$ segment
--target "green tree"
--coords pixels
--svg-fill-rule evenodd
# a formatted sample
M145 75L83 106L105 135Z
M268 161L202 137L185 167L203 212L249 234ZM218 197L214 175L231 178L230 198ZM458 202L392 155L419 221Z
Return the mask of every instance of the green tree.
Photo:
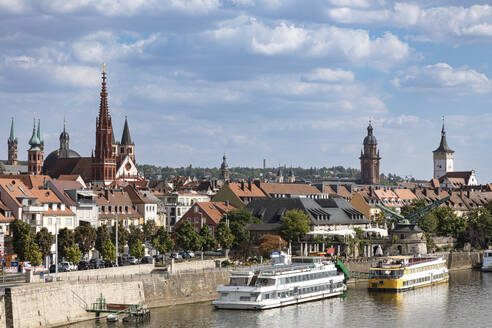
M174 241L166 230L165 227L160 227L156 232L153 237L152 240L152 246L159 251L160 254L163 254L173 249L174 249Z
M65 258L70 262L74 263L78 263L80 261L82 254L82 253L79 248L76 244L74 244L70 246L65 248Z
M466 216L468 221L468 224L465 230L461 234L459 239L461 244L468 242L475 248L487 249L488 247L492 245L492 215L486 207L484 208L482 207L468 212Z
M123 223L123 222L120 221L118 225L118 244L119 252L122 253L124 249L124 247L127 243L129 234ZM111 238L112 242L116 245L116 223L112 228L111 234Z
M230 229L225 222L220 222L217 228L216 233L216 237L217 241L220 245L222 247L225 249L230 249L232 246L234 239L235 238Z
M28 246L25 255L25 260L30 262L32 266L37 266L41 265L42 261L42 254L39 250L39 247L35 241L34 242L33 234L30 234L29 239L27 243Z
M137 239L133 241L131 246L130 249L130 254L136 258L139 259L143 258L145 255L145 249L143 245L141 240Z
M38 246L43 258L44 258L48 257L51 253L51 248L53 244L54 240L54 235L50 232L49 232L47 228L43 227L36 235L35 240Z
M418 226L425 232L428 234L433 233L435 233L438 227L439 223L439 221L433 210L432 212L428 213L425 215L419 218L417 222Z
M82 225L75 228L74 233L74 239L79 248L82 253L82 255L87 254L95 247L97 236L97 232L92 226L88 225Z
M16 219L10 223L10 228L13 238L13 245L14 251L17 255L21 261L26 260L26 252L28 251L29 247L31 228L29 224L18 219Z
M213 250L215 249L217 245L217 241L215 239L212 235L210 229L208 225L204 225L201 230L200 232L200 236L202 240L202 246L203 250Z
M387 222L388 221L386 215L383 211L379 211L375 216L374 221L378 226L383 227Z
M116 247L109 238L103 241L101 247L101 251L100 251L102 258L106 261L115 261L116 259Z
M401 215L405 217L416 212L417 211L425 207L427 205L426 204L425 200L421 199L417 200L413 200L410 204L402 206L401 209Z
M438 224L437 225L436 233L441 236L449 236L458 237L466 228L466 223L465 219L457 216L454 212L452 208L448 207L440 207L433 211L433 214L436 216Z
M246 247L250 240L250 234L246 227L249 224L257 223L261 223L261 220L253 216L248 210L244 209L236 209L228 212L221 220L221 222L226 222L226 219L229 223L229 227L231 232L234 237L232 245L232 249L240 249Z
M145 243L150 244L157 230L157 228L156 224L154 220L149 220L143 224L142 227L144 238Z
M144 234L143 230L139 227L135 225L131 225L129 228L128 239L128 245L130 248L132 247L134 243L138 241L141 244L145 237Z
M290 242L299 240L302 237L308 232L310 231L311 220L307 214L300 210L288 210L285 214L281 221L280 235L287 241Z
M189 250L196 251L201 249L202 241L200 235L196 231L193 224L187 220L183 220L185 221L176 229L176 240L179 246L180 247L185 250Z
M66 249L68 249L72 247L75 244L74 231L67 228L63 228L58 231L58 250L59 260L60 260L67 257Z
M95 248L98 252L102 253L103 251L103 246L106 241L106 240L110 240L110 234L109 234L106 226L99 226L96 231L96 235Z

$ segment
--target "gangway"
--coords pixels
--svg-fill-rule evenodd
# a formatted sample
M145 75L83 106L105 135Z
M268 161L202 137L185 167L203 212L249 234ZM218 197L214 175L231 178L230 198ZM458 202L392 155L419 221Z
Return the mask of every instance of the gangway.
M98 318L102 313L115 314L124 314L132 317L136 320L142 321L150 317L150 311L142 304L129 304L107 303L101 292L99 299L97 297L96 302L91 304L91 306L86 308L87 312L95 313Z
M338 259L335 263L335 266L343 272L346 278L346 280L349 280L351 277L351 275L347 268L344 265L342 261Z

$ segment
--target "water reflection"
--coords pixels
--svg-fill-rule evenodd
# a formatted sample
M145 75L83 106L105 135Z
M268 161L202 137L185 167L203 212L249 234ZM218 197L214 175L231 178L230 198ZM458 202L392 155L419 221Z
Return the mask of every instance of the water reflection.
M400 293L369 293L365 285L351 286L344 297L341 297L265 311L246 311L216 310L208 303L169 307L152 310L151 322L138 326L146 328L171 327L175 328L202 327L257 327L261 328L318 327L406 327L491 327L489 313L491 308L492 292L492 273L482 273L473 271L452 272L449 284L428 287ZM103 321L99 323L89 322L74 325L78 328L101 327L135 327L135 324L126 324L120 323L109 325Z

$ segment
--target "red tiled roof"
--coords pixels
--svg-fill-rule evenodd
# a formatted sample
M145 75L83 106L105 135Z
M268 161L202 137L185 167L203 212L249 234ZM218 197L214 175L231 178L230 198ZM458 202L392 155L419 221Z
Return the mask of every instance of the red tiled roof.
M253 183L251 183L251 190L249 187L247 182L243 182L245 183L229 183L228 185L231 190L237 197L242 198L267 198L267 195L259 188Z
M316 187L305 184L283 183L260 183L260 187L265 193L270 194L319 194L321 193Z

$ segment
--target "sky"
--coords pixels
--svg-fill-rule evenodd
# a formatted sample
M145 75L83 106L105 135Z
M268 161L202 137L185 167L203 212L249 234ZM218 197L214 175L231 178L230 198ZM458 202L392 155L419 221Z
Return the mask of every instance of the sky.
M262 167L264 158L268 167L283 165L309 167L335 166L360 167L359 157L369 118L372 122L382 158L381 172L424 179L432 178L432 150L438 148L443 115L445 119L448 144L455 152L455 170L475 170L480 184L492 182L491 126L492 56L492 6L485 1L430 1L397 2L380 0L59 0L0 0L0 108L4 145L0 150L0 158L6 158L10 119L14 117L19 146L19 159L26 159L34 115L40 118L45 142L45 155L59 147L59 137L66 117L71 148L88 157L95 145L95 121L98 113L102 63L106 63L109 103L116 139L121 137L125 116L128 120L138 163L177 167L183 166L218 167L225 151L230 166Z

